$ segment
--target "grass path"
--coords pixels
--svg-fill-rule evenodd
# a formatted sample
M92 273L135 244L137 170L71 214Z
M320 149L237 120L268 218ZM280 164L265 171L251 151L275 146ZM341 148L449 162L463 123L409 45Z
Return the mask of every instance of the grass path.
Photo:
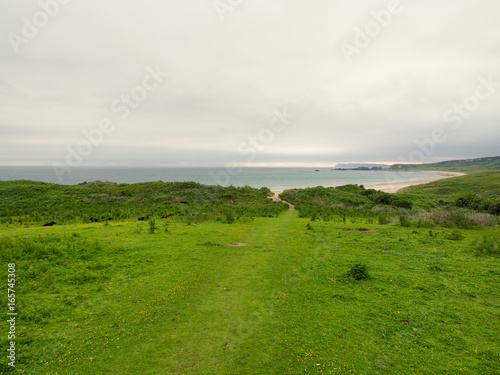
M273 192L273 194L270 198L274 201L282 202L288 204L289 208L289 210L295 210L295 206L288 202L281 199L279 195L281 193L277 192Z
M110 308L103 307L102 315L109 314L108 310L117 303L116 298L120 298L120 303L136 313L123 311L115 316L142 314L143 318L138 322L142 327L121 338L119 348L115 345L104 362L86 368L97 374L119 373L134 374L269 374L269 364L282 354L276 342L280 329L276 320L276 304L280 300L283 274L298 261L291 238L296 236L297 228L306 226L295 211L286 211L276 218L258 219L249 224L224 226L225 231L209 233L212 227L195 226L173 229L174 234L169 237L170 249L183 245L186 250L176 253L175 258L167 258L164 251L146 254L147 260L153 260L153 274L141 276L131 281L126 277L121 277L119 282L126 282L125 288L109 300ZM208 243L224 241L223 245L200 249L200 235L204 236ZM227 246L233 242L245 243L245 246ZM132 305L138 301L143 301L144 307ZM110 283L113 288L119 287L116 281ZM218 224L212 228L222 228ZM165 274L158 273L161 268ZM172 273L178 272L174 279ZM155 238L161 244L163 240ZM170 301L165 305L162 301Z
M268 355L272 353L273 339L269 337L268 325L272 321L274 300L279 293L278 286L275 279L280 276L276 267L291 249L286 243L286 238L291 235L297 222L297 213L289 211L274 219L267 219L250 228L241 240L246 246L231 248L236 254L232 259L220 265L226 270L212 281L207 290L200 293L186 309L189 320L177 327L177 332L187 332L186 336L180 333L180 344L183 349L177 356L165 353L166 357L172 358L170 371L179 373L208 374L222 373L255 374L260 366L255 361L263 363L266 358L251 358L256 346L269 345ZM193 324L203 328L193 335ZM166 332L167 339L171 332Z

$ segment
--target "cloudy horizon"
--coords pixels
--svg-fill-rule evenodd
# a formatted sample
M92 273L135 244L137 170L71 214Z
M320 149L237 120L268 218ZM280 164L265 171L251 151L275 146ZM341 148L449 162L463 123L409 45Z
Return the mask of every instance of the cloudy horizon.
M81 166L223 166L233 162L242 166L331 166L344 162L371 163L429 162L499 155L500 121L500 3L493 0L477 1L468 0L429 2L363 0L354 4L336 1L319 0L312 5L300 0L251 1L193 0L188 2L149 0L144 2L116 1L44 0L30 3L12 2L2 4L0 54L0 165L58 165L62 168Z

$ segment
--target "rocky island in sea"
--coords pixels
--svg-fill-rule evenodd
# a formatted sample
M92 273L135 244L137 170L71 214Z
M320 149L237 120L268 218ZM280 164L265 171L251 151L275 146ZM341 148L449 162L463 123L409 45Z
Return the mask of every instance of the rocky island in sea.
M353 171L368 171L387 170L391 167L390 166L385 164L337 164L336 167L331 169L331 170L340 171L355 170Z

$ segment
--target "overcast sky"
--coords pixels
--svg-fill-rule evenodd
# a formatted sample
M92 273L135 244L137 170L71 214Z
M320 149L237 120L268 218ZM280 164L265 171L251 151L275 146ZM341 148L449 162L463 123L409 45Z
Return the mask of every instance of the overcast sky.
M376 162L427 161L500 155L500 2L496 0L400 0L383 1L373 0L345 1L335 0L158 0L59 0L36 1L2 1L0 20L0 165L48 165L52 163L88 165L173 165L214 166L234 162L245 165L333 165L338 162ZM111 121L101 139L97 134L90 151L83 130L96 134L102 121ZM275 114L286 110L285 122ZM123 95L135 94L127 105ZM434 135L437 141L425 142Z

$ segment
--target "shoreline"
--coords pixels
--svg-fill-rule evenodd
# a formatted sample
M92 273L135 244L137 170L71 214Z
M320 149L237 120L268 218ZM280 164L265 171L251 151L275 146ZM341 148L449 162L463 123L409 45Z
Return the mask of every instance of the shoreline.
M456 177L466 175L466 173L460 172L431 171L420 171L423 172L432 173L440 175L440 177L411 181L394 183L388 183L372 185L366 187L369 188L374 189L389 193L395 193L402 189L407 187L412 186L430 183L436 181L447 178Z
M404 188L417 185L425 184L447 178L456 177L466 175L466 173L460 172L434 171L418 171L420 172L433 173L441 176L440 177L423 179L412 181L401 182L387 183L365 186L368 189L373 189L378 190L389 193L395 193ZM272 190L272 191L276 197L285 190ZM328 187L336 187L334 186L325 186Z

